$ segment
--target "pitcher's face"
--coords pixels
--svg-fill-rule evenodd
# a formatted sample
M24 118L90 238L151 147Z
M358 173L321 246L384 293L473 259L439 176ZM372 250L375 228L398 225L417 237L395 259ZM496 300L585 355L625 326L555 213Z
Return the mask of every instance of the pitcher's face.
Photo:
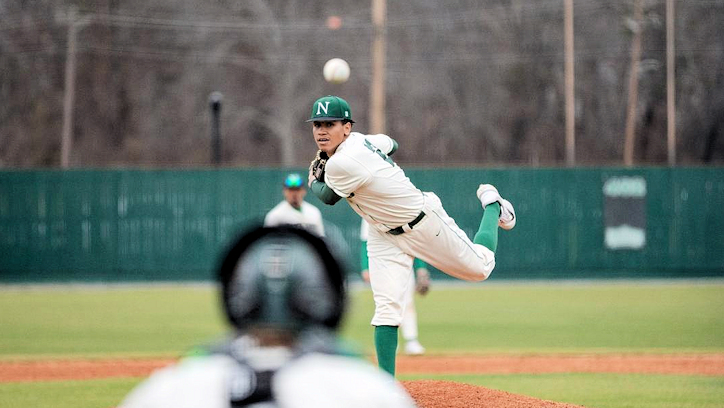
M331 157L338 147L346 138L351 132L352 124L348 122L343 124L342 121L336 120L338 121L313 121L313 135L318 148L326 153Z

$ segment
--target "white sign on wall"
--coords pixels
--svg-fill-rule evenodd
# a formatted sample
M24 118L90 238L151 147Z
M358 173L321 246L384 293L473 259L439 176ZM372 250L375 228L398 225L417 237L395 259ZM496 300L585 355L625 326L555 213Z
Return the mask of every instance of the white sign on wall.
M604 203L604 243L607 248L612 250L633 249L643 249L646 244L646 180L641 176L627 176L625 177L612 177L606 180L603 185Z

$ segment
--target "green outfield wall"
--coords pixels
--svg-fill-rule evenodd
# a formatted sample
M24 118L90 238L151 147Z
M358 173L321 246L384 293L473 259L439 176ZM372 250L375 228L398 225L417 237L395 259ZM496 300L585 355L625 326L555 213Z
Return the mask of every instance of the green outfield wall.
M0 282L139 281L162 280L210 280L221 253L235 235L252 224L261 222L266 212L282 199L281 182L287 171L279 169L153 170L0 171ZM423 191L436 191L450 214L471 237L478 225L482 209L474 194L480 182L493 183L515 206L519 221L514 231L501 231L495 271L490 279L548 278L667 277L724 276L724 168L645 168L535 169L408 169L407 174ZM330 208L310 195L307 200L321 208L330 240L345 257L353 272L358 268L359 218L344 201Z

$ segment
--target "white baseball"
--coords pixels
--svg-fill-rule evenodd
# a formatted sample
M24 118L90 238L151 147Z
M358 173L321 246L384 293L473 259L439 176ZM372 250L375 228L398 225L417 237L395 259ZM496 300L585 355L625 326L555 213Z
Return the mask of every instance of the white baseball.
M323 74L326 81L337 84L343 83L347 81L349 77L350 73L350 68L347 62L340 58L333 58L326 62L323 69Z

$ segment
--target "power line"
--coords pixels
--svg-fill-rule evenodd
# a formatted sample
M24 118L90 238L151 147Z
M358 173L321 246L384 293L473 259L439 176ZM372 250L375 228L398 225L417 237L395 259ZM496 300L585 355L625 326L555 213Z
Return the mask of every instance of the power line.
M239 54L232 54L226 53L222 55L206 52L198 52L193 49L185 50L172 50L165 48L152 48L136 46L111 46L90 44L79 46L78 51L93 54L136 56L155 59L178 60L186 61L190 59L211 63L218 62L226 62L239 64L252 62L260 64L267 62L310 61L310 57L306 53L292 54L285 52L274 54L268 53L261 57ZM392 57L388 59L389 64L418 64L440 62L474 62L490 60L492 58L505 61L544 60L552 60L561 59L563 55L563 50L553 50L545 52L518 50L470 52L463 50L453 52L447 50L433 54L428 58L418 57L399 59ZM628 58L627 48L623 47L612 48L604 46L600 47L583 49L579 48L576 52L576 59L587 60L594 58ZM67 47L49 46L41 46L17 51L5 51L9 55L23 55L47 53L52 54L64 54ZM714 55L720 51L715 45L710 47L677 47L677 55ZM353 64L358 67L362 64L369 64L370 59L357 56ZM656 53L663 53L665 48L647 48L645 52ZM327 60L322 57L312 60L320 63Z
M174 18L148 17L117 13L102 13L89 11L79 13L84 18L90 18L95 22L103 22L111 25L126 26L139 26L152 28L179 29L199 29L221 31L236 31L274 29L285 31L327 29L318 19L310 20L279 20L272 24L266 22L202 20L193 20ZM505 18L487 13L491 11L511 10L515 12L526 13L534 12L538 19L547 18L540 12L554 10L562 10L561 0L549 0L549 1L522 5L515 8L477 8L457 11L443 15L437 14L425 16L419 16L396 18L388 18L387 26L393 28L429 25L458 27L459 23L468 23L492 20L497 22L519 20L515 17ZM35 19L20 18L4 21L0 30L33 27L58 21L67 21L67 16L59 15L58 16ZM576 7L577 16L587 12L592 13L608 6L600 4L594 0L578 0ZM345 17L344 22L344 29L371 29L371 21L365 18L358 19ZM699 3L708 3L715 4L717 0L703 0Z
M270 29L269 25L256 22L210 21L184 20L102 13L92 15L92 22L126 26L138 26L150 28L195 29L226 31ZM196 59L213 62L247 63L256 57L241 55L221 55L192 52L191 56L165 48L159 49L128 47L86 46L82 51L116 54L150 56L168 58ZM437 54L432 58L416 58L414 62L426 62L451 61L459 62L480 61L491 57L509 61L534 58L553 59L560 58L563 51L541 52L521 50L505 51L468 52L464 50L450 52L451 48L445 48L443 52ZM478 22L495 17L482 15L478 9L476 14L470 10L460 11L442 16L430 17L427 22L438 21L445 27L453 27L450 23L471 22ZM623 48L582 48L578 47L576 59L594 57L604 58L618 57ZM443 43L452 40L467 47L495 46L502 39L492 39L483 35L471 36L462 41L460 36L443 39ZM15 24L9 27L4 24L2 29L29 28L47 25L55 20L46 18L38 20L17 19ZM561 9L560 0L543 2L521 6L518 10L535 11ZM577 13L582 8L591 14L605 7L592 0L577 0ZM402 18L389 22L399 28L427 23L421 19ZM308 20L293 25L298 29L320 29L319 22ZM47 52L48 48L40 48L7 52L11 54L30 54ZM696 52L718 52L715 48L705 49L679 49L676 54ZM498 22L517 20L514 16L509 18L494 18ZM293 56L298 61L309 61L308 56ZM720 4L724 2L712 0L704 0L700 3ZM268 52L262 60L256 58L259 62L270 59ZM272 61L280 62L282 58L271 57ZM664 51L647 48L647 52ZM285 53L283 59L289 59L289 53ZM538 18L546 18L539 14ZM287 26L282 29L292 29Z
M33 29L47 26L51 25L55 26L57 22L54 18L50 18L33 19L23 18L25 19L11 20L4 20L0 25L0 31L9 31L29 28Z

